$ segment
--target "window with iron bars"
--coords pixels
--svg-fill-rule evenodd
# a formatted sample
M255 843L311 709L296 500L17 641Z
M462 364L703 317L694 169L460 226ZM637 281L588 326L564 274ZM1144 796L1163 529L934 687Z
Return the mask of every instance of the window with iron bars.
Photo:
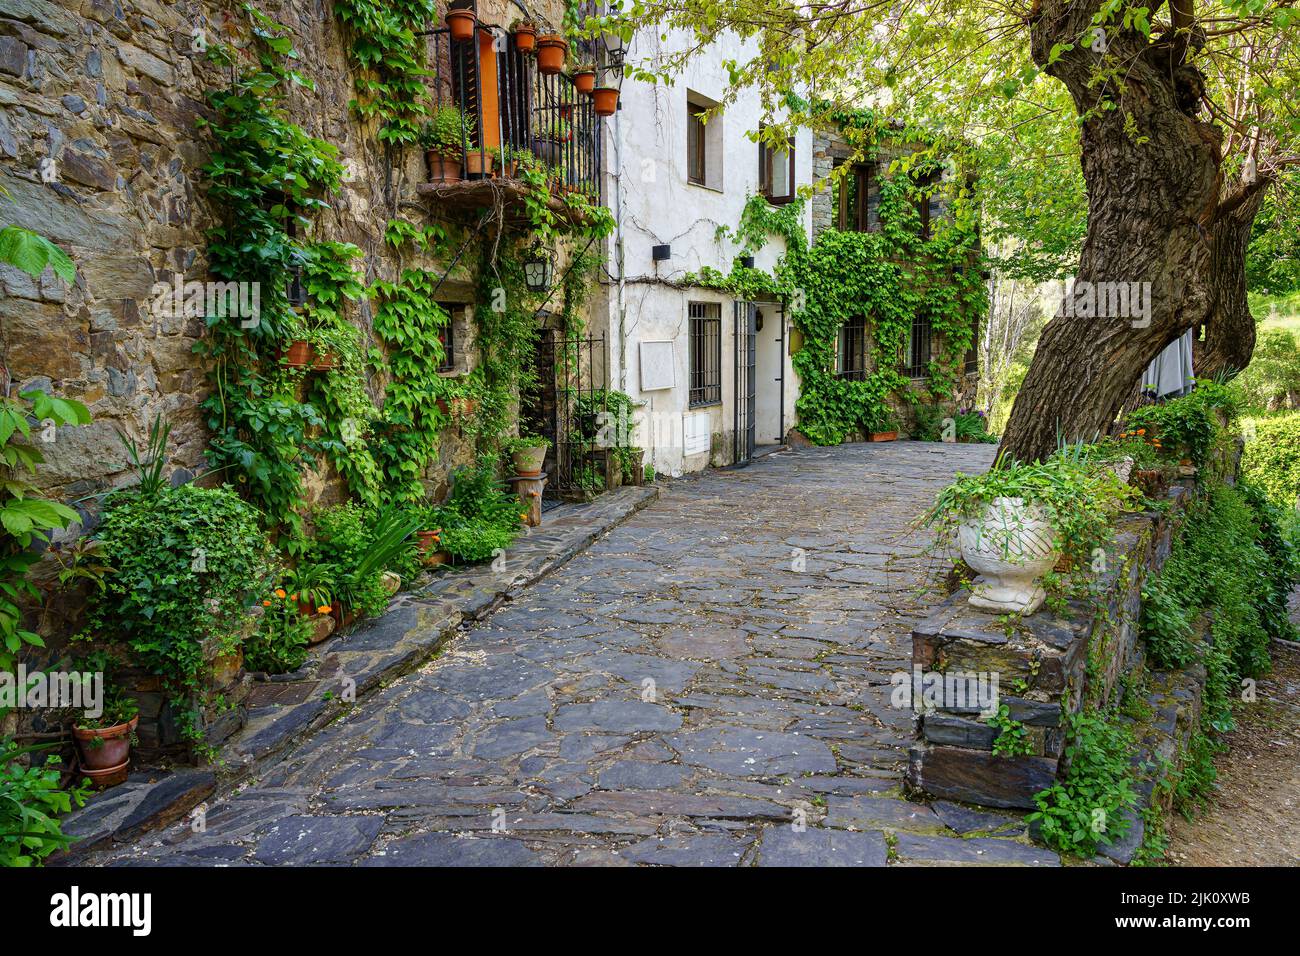
M904 352L904 374L911 378L926 378L929 374L929 365L931 353L931 321L929 316L913 316L913 318Z
M438 338L443 350L443 358L438 368L438 372L449 372L457 370L455 326L457 321L464 318L465 307L462 303L440 302L436 304L447 314L447 319L443 326L438 330Z
M693 408L721 403L721 306L717 303L692 302L688 304L690 360L689 407Z
M864 316L850 317L841 327L838 340L836 373L841 378L854 381L863 381L867 374L867 337L866 320Z

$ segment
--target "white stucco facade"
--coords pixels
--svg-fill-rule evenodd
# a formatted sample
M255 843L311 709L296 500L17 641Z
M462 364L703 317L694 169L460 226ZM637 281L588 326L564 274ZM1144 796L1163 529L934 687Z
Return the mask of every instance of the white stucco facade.
M687 276L708 266L727 275L742 250L719 230L736 228L748 198L760 191L759 146L749 136L764 120L757 93L746 89L704 125L705 184L692 183L688 174L688 101L698 106L724 102L727 92L726 59L745 60L751 53L739 40L725 38L692 61L671 87L625 78L619 112L605 124L603 199L617 218L618 230L607 242L601 301L594 303L593 331L604 321L609 353L609 385L644 403L635 442L646 449L646 461L659 473L676 475L734 461L736 409L734 302L728 295L697 286L682 286ZM774 303L756 303L761 326L754 340L754 440L759 447L779 443L795 422L794 405L799 389L789 360L789 321ZM716 303L720 317L720 400L690 408L691 352L689 313L690 303ZM633 40L627 62L639 65L684 39L671 34L666 42L654 35ZM801 129L795 138L794 179L797 186L811 181L811 133ZM784 250L784 241L774 236L755 256L755 266L769 271ZM671 343L671 377L669 387L653 388L656 370L664 381L669 347ZM669 245L671 258L655 262L653 247ZM805 230L810 227L811 213L804 210ZM708 442L703 448L700 434L707 429Z

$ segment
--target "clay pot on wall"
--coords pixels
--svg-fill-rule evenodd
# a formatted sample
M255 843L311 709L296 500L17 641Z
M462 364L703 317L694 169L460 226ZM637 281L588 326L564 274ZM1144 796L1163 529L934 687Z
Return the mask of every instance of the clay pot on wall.
M568 49L567 41L561 36L557 34L548 34L540 37L538 41L537 63L539 72L544 75L556 75L563 71Z
M465 42L473 39L476 20L476 14L471 10L465 9L449 10L445 18L450 31L451 39L458 42Z
M599 87L592 90L593 107L596 114L605 117L612 116L616 112L619 98L619 89L611 87Z
M596 73L594 69L587 68L583 68L574 73L572 78L575 89L580 93L587 94L591 94L595 88Z
M460 181L462 177L462 167L459 158L440 154L433 151L425 151L429 170L429 182L434 183L444 183Z
M516 47L521 53L532 53L536 48L536 28L530 24L521 24L515 27L513 35Z

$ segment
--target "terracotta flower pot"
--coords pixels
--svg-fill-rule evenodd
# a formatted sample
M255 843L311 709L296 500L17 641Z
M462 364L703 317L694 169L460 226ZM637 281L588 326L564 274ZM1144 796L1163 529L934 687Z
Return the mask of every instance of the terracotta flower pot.
M126 765L129 760L131 736L138 724L138 715L129 722L99 729L74 727L73 733L77 744L82 766L88 772L94 771L117 770ZM94 744L96 740L102 741L100 745Z
M452 10L447 13L445 18L453 41L464 42L473 38L476 21L475 13L471 10L462 9L458 10Z
M489 177L492 171L494 159L492 155L480 149L466 151L466 177L472 179L479 179Z
M313 349L309 342L303 339L292 340L287 350L281 350L279 357L281 364L291 367L303 368L313 364Z
M417 531L418 549L422 554L430 552L438 545L441 532L440 528L439 530Z
M614 115L617 109L619 96L619 89L611 87L601 87L592 89L593 107L597 115L606 117Z
M431 551L423 555L422 562L425 566L430 567L445 565L450 563L452 556L448 551Z
M339 364L338 356L332 352L318 353L313 348L312 352L313 362L311 366L313 370L322 371L337 368Z
M428 149L426 155L431 183L444 183L460 181L462 177L462 167L459 158L447 156Z
M573 74L573 84L578 93L591 94L595 87L596 74L594 70L583 70Z
M897 430L890 431L872 432L869 436L869 441L874 442L885 442L897 440L898 436Z
M513 33L516 47L520 52L527 53L533 52L536 48L536 29L530 25L519 25Z
M554 34L542 35L538 40L538 50L537 55L538 71L544 75L556 75L563 71L568 48L567 42L562 36Z

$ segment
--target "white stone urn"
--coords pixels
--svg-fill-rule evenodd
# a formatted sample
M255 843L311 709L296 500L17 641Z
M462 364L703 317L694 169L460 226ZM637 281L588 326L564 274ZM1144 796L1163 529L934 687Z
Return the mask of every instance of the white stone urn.
M1047 594L1039 582L1043 576L1055 566L1060 557L1056 533L1039 506L1025 503L1021 498L1000 497L985 505L980 515L966 519L958 526L958 541L962 557L968 565L980 575L971 585L970 606L993 612L1033 614L1042 604Z

